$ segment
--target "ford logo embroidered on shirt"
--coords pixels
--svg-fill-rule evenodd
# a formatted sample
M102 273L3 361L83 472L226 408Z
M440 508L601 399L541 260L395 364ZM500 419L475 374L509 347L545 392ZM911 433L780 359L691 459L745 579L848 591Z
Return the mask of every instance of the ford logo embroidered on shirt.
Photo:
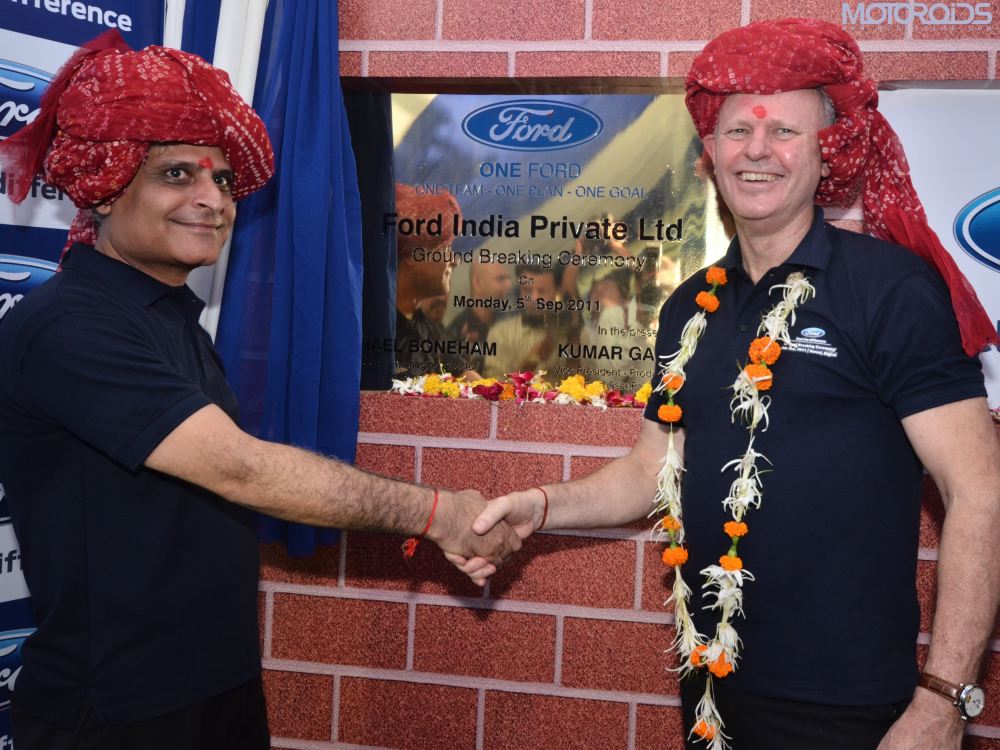
M809 338L822 338L826 333L824 329L816 327L809 327L801 330L800 335Z
M969 255L990 268L1000 271L1000 188L996 188L976 198L961 209L954 222L954 234L959 244Z
M0 59L0 138L6 138L25 125L29 123L37 116L42 96L52 78L52 74L12 61Z
M580 106L560 102L540 100L516 100L487 105L471 112L462 122L462 129L470 138L486 145L502 149L523 151L564 149L580 145L596 138L603 131L603 121L594 113Z
M0 255L0 320L21 300L23 296L49 278L56 272L57 264L43 260L18 256Z
M5 710L9 708L16 681L22 667L22 649L24 641L33 633L34 629L23 629L0 632L0 710Z

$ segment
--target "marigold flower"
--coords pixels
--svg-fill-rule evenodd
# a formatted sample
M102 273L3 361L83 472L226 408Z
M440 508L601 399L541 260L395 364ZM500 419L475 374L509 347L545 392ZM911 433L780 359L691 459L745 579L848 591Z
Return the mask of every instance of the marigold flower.
M724 268L716 266L710 266L706 272L706 280L709 284L722 286L727 284L727 276Z
M724 530L727 535L731 537L740 537L745 536L748 532L748 528L745 522L728 521L724 525Z
M647 404L652 391L652 385L647 382L634 395L634 400L636 403Z
M663 375L662 380L663 385L666 390L675 392L680 389L684 382L684 377L677 373L669 373L669 372Z
M673 404L665 404L660 406L657 412L657 416L660 421L666 423L676 423L682 418L682 410L680 406Z
M666 531L678 531L681 527L681 523L673 516L664 516L660 522L661 527Z
M585 390L586 394L591 398L602 397L606 392L606 386L600 381L594 381L586 385Z
M693 666L704 666L703 655L708 649L707 645L702 644L695 647L690 656L690 661Z
M731 556L727 554L722 556L719 558L720 566L727 571L737 571L742 569L743 567L741 558L737 556Z
M718 659L708 665L709 671L718 678L724 678L733 671L733 665L727 660L724 653L719 655Z
M459 398L461 394L461 387L459 383L455 381L442 382L440 389L441 394L449 398Z
M714 312L718 309L720 302L717 297L709 292L703 291L698 293L695 300L698 305L710 313Z
M667 566L675 566L682 565L687 562L688 556L688 552L685 547L677 546L675 547L668 547L663 551L662 560Z
M781 345L776 341L767 336L753 339L749 348L749 356L752 363L764 363L768 365L772 365L779 359L781 352Z
M773 383L773 376L771 371L765 364L749 364L744 368L744 372L754 385L758 391L765 391L770 389Z
M696 724L693 730L694 734L706 740L713 740L716 734L716 729L702 720Z
M515 398L515 389L513 383L508 382L503 384L503 389L499 397L499 401L514 400Z

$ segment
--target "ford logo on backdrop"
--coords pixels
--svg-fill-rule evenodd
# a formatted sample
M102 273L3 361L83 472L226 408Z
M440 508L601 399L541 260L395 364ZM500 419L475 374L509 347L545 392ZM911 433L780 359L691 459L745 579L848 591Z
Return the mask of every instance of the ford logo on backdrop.
M0 321L24 295L52 276L56 272L57 264L51 262L38 259L7 255L0 255Z
M37 115L42 95L52 78L51 74L16 62L0 59L0 138L6 138L25 125L31 122Z
M523 151L564 149L580 145L596 138L603 129L603 121L594 113L580 106L560 102L540 100L516 100L487 105L471 112L462 122L462 129L470 138L486 145L502 149Z
M0 710L5 710L9 708L17 677L21 669L22 661L21 650L24 642L34 631L30 629L13 630L0 633Z
M956 239L962 248L975 259L995 270L1000 271L1000 187L978 197L962 208L955 219L954 232Z

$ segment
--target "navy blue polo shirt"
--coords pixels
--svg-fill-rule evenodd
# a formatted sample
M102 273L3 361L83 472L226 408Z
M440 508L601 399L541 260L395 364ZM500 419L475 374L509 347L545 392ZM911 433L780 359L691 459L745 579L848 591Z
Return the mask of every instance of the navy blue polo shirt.
M793 271L803 271L817 290L815 297L798 308L790 339L773 369L769 428L755 437L754 448L765 455L762 506L746 515L749 533L738 546L745 566L757 579L744 585L744 617L733 622L743 642L742 659L726 686L765 696L839 705L877 705L909 699L916 682L915 646L920 621L915 583L922 469L899 420L940 405L986 395L979 360L964 355L945 284L925 262L906 249L825 224L818 208L810 231L784 264L769 271L755 286L742 269L739 243L734 240L724 261L730 283L718 290L720 309L708 316L708 327L687 369L687 381L675 400L683 409L684 445L683 510L690 557L683 570L693 593L691 609L700 632L713 636L719 612L702 610L700 571L726 553L729 541L721 527L729 517L721 505L736 474L721 467L744 453L749 439L745 425L731 423L730 390L764 313L781 299L781 290L770 291ZM683 324L698 310L694 296L707 288L704 273L696 273L673 293L661 311L657 355L675 352ZM659 393L647 405L646 417L653 420L663 400Z
M73 246L61 271L18 303L0 325L0 477L8 497L38 628L27 641L14 699L17 707L55 725L73 728L85 701L101 722L132 722L167 713L231 689L258 676L260 668L257 621L258 552L252 513L200 488L143 467L144 459L175 427L204 406L215 403L236 419L237 406L209 337L197 324L202 304L187 286L171 287L86 245Z

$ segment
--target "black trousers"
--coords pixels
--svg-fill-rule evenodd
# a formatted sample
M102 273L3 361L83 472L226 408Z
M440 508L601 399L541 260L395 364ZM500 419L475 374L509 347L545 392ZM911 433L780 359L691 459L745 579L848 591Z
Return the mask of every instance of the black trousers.
M46 723L29 714L14 709L11 716L13 735L17 750L270 750L270 741L262 683L259 678L250 683L192 706L155 718L130 724L98 725L89 706L85 707L78 726L75 730L66 730Z
M714 693L717 707L724 723L724 734L731 738L730 744L733 750L874 750L891 726L907 707L909 701L878 706L833 706L762 697L727 688L724 680L715 680ZM689 732L694 723L694 712L704 692L704 674L696 674L681 683L682 710L685 732ZM689 750L704 750L706 744L702 742L696 744L688 740L685 747Z

